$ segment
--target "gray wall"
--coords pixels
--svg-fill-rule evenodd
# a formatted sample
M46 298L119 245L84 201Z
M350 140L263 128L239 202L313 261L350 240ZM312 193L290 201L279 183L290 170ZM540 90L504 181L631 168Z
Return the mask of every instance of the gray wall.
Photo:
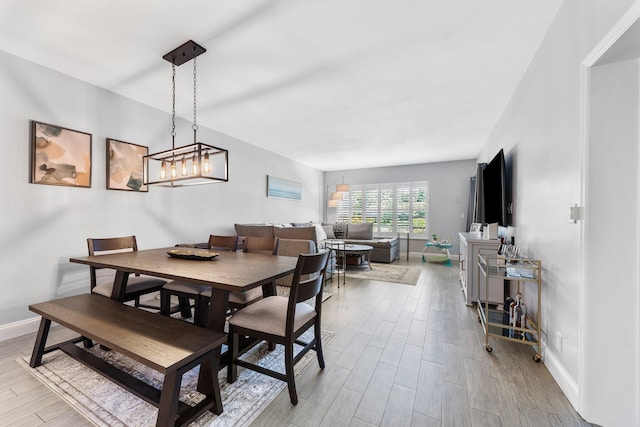
M204 241L212 233L234 233L233 224L237 222L320 221L323 177L321 172L209 129L200 128L199 140L228 149L230 182L179 189L153 188L147 193L140 193L106 190L105 165L105 138L112 138L148 146L152 152L170 148L170 115L0 51L0 123L4 161L0 171L0 190L3 208L0 235L1 280L3 307L0 311L0 337L7 325L32 317L27 307L31 303L88 291L88 268L68 262L69 257L87 254L86 238L136 234L140 248L171 246L179 242ZM92 165L92 189L29 184L29 147L30 123L32 119L93 134ZM268 174L304 183L301 202L266 197L266 178ZM178 141L189 141L190 123L180 119L177 124Z
M325 172L325 191L328 185L330 191L334 191L336 183L344 182L350 184L376 184L398 182L429 181L429 236L434 233L444 239L450 237L454 245L450 251L452 255L458 254L459 245L458 232L465 231L469 192L469 178L476 174L476 163L473 159L464 161L447 162L389 167ZM424 240L411 241L410 251L421 252L424 247ZM333 222L336 217L336 208L328 208L328 221ZM402 241L400 250L405 251L406 243Z

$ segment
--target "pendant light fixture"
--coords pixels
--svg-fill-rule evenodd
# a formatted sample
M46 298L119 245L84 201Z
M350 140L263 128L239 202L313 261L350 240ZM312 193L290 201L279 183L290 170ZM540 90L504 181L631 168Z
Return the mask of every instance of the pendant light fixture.
M178 187L228 181L228 150L213 146L197 141L197 68L196 57L205 52L204 48L191 40L163 56L163 58L172 64L172 129L171 133L172 149L144 156L144 184L169 187ZM181 65L193 59L193 143L176 148L175 143L176 132L175 127L175 83L176 67Z

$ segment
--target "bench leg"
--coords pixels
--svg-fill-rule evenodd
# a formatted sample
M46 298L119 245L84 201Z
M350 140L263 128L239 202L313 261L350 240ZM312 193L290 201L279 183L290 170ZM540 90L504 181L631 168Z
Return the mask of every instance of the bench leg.
M43 355L51 323L51 320L47 319L43 317L41 320L32 355L30 362L30 366L34 368L41 365Z
M179 393L182 375L174 371L172 372L167 372L165 376L160 399L159 409L156 426L175 426L177 415L177 410L179 397Z
M213 352L211 358L202 362L200 369L201 374L200 377L200 381L198 385L198 390L214 401L214 405L210 411L218 415L222 414L223 410L219 383L218 378L219 363L218 362L220 356L218 347L218 350Z

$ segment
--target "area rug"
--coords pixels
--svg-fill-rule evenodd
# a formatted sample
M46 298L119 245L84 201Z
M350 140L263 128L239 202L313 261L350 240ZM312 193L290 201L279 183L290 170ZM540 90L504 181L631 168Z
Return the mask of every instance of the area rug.
M34 369L29 366L29 357L19 358L17 362L61 397L91 422L99 426L134 426L139 427L154 426L157 418L157 409L89 368L58 350L44 356L42 365ZM220 417L208 411L190 425L195 426L210 426L214 427L243 426L249 425L282 389L286 388L286 383L247 369L239 368L239 376L235 383L229 385L226 381L226 369L220 370L219 377L224 410ZM160 373L116 352L105 351L96 346L89 350L95 355L144 381L157 387L161 387L163 377ZM271 352L267 350L267 346L264 342L246 354L245 359L284 373L283 346L277 345L275 350ZM195 390L199 370L198 366L183 376L180 401L192 404L204 397ZM319 371L315 351L310 351L295 366L296 375L311 362L315 362L315 366ZM323 344L329 342L335 333L322 331ZM303 334L303 339L311 337L312 331Z
M346 277L396 283L416 286L421 272L421 267L409 266L404 266L389 264L375 263L371 263L372 269L370 270L365 268L353 269L347 269L346 273Z

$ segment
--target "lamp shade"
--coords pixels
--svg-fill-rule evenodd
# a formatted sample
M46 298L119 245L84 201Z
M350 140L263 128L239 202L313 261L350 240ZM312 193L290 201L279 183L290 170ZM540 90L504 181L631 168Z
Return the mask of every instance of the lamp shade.
M349 184L337 184L336 187L336 192L348 192L350 188Z
M343 198L343 193L341 192L334 192L332 195L332 200L342 200Z
M338 205L339 201L337 200L331 199L327 201L327 206L333 208L338 207Z

